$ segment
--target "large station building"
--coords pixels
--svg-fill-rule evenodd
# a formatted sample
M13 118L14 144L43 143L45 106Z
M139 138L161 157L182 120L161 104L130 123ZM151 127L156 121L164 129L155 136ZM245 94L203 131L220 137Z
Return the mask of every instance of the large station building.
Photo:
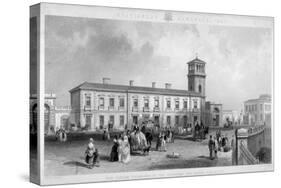
M134 81L130 80L128 85L120 85L112 84L109 78L103 78L103 83L92 83L86 82L70 90L71 98L71 104L72 114L76 125L80 127L85 127L90 130L102 129L109 126L109 125L116 129L129 128L134 124L139 124L150 121L156 126L161 127L172 127L193 125L197 122L201 122L205 123L205 116L204 112L205 108L205 82L206 78L205 67L205 62L197 58L196 58L188 63L188 72L187 76L188 82L187 90L173 89L171 83L166 83L164 88L158 88L153 81L151 87L143 87L134 85Z
M206 81L205 62L196 57L196 58L187 63L188 67L188 71L186 77L188 85L185 89L174 89L171 83L166 83L163 88L157 87L156 83L152 82L151 87L136 86L133 80L128 81L128 85L119 85L111 83L110 78L103 78L102 83L93 83L85 82L77 86L70 90L71 105L67 107L60 107L56 106L56 94L45 94L45 109L44 113L45 123L45 134L51 134L61 128L68 130L86 130L91 131L102 130L109 127L115 129L121 130L125 128L130 128L135 124L149 123L149 124L160 128L169 127L191 127L198 123L202 123L208 126L222 126L222 105L220 104L205 102L206 94L205 96ZM32 95L30 99L30 114L31 130L37 128L37 95Z

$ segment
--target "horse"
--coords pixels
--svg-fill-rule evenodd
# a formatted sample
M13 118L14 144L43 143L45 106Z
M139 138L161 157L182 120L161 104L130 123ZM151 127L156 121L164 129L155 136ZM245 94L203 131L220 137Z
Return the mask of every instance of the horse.
M146 152L147 154L147 149L150 148L147 143L147 141L145 135L140 131L135 131L131 133L130 136L131 139L130 140L131 151L133 152L142 151L144 155Z

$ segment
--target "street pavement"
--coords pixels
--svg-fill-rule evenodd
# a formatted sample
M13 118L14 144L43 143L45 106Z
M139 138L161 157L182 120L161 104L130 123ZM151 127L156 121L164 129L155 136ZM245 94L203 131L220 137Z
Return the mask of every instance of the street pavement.
M226 153L220 152L218 154L218 159L212 160L208 158L209 153L207 144L208 140L199 141L193 142L195 141L176 139L174 143L167 143L167 152L160 152L154 150L156 143L152 142L152 150L148 156L137 155L131 156L131 161L127 164L116 162L111 162L108 160L112 145L112 142L106 141L96 140L95 145L99 150L101 159L100 163L100 167L95 167L92 169L88 169L84 161L84 154L88 141L89 140L71 141L64 142L49 141L45 143L45 176L52 176L69 175L82 174L108 173L117 172L125 172L142 171L153 170L168 169L191 168L203 167L222 166L227 166L231 165L231 151ZM179 153L181 157L177 158L168 158L166 154L171 154L174 152ZM228 132L228 136L230 137L232 133Z

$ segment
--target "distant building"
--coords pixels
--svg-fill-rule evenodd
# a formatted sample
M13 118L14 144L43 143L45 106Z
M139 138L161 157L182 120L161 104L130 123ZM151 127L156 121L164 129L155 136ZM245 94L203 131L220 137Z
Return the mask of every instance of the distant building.
M222 123L223 118L222 109L222 104L214 103L207 101L205 107L206 124L207 126L216 127L222 127L223 125L223 121Z
M256 99L251 99L244 102L244 112L243 123L247 125L261 125L265 124L268 126L272 125L271 124L271 96L266 94L262 95L260 95L260 97Z
M71 123L71 117L70 112L71 114L71 108L69 107L57 107L56 104L56 95L54 94L45 94L44 113L44 130L45 134L48 134L53 133L57 130L61 128L68 129ZM37 95L33 93L30 97L30 126L31 132L33 132L37 131L38 117L38 104Z
M223 124L226 125L230 125L228 124L234 125L232 126L241 125L243 122L243 113L238 111L239 110L223 110Z
M74 124L79 127L83 127L89 130L98 130L109 127L119 129L129 128L134 124L141 124L150 121L154 122L154 125L160 127L172 127L187 126L190 122L193 126L195 122L205 122L204 112L205 106L205 80L206 76L205 71L205 62L197 58L188 63L188 86L188 90L173 89L170 83L165 84L165 88L157 88L155 82L153 82L151 87L146 87L134 86L132 79L128 85L119 85L111 84L109 78L104 78L102 83L90 83L86 82L70 90L72 114L74 118Z

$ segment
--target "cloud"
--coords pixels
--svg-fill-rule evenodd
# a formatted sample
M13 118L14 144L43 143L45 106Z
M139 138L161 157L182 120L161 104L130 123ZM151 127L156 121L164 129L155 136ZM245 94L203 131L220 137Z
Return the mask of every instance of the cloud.
M271 72L272 50L272 37L271 30L263 28L229 27L223 26L154 23L144 22L121 21L81 18L46 16L46 90L57 93L57 105L69 105L69 95L68 90L85 81L94 82L100 82L102 77L112 77L112 83L119 84L128 84L128 80L135 80L135 85L151 86L151 82L156 81L158 87L164 87L164 82L171 82L174 88L187 89L187 62L194 58L197 52L199 57L207 62L206 66L207 76L207 99L223 103L225 108L238 109L244 100L256 97L262 93L270 93Z

